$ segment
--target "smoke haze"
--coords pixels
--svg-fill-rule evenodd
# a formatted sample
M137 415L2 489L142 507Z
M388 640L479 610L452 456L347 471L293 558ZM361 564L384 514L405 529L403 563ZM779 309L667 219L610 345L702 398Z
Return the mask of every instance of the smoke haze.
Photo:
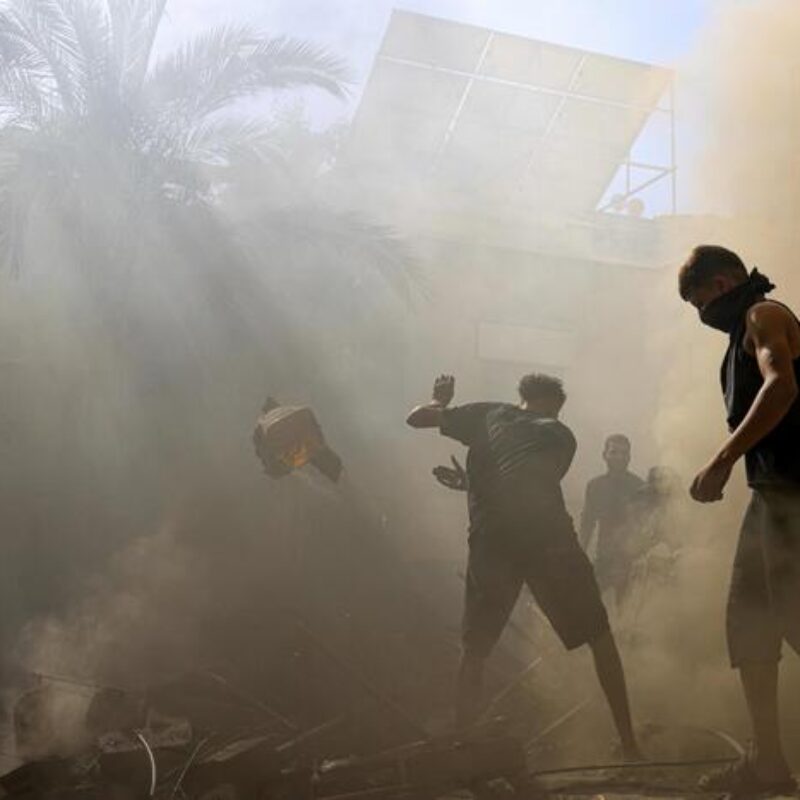
M128 238L77 251L71 217L39 206L23 269L4 278L0 299L7 392L2 423L8 453L3 476L5 575L2 591L8 685L25 684L17 670L69 676L141 690L202 665L224 675L303 724L315 724L356 704L357 683L366 675L420 720L430 708L443 719L449 707L449 680L456 663L466 524L463 497L435 485L429 470L456 452L449 442L410 433L402 424L408 408L426 399L435 374L455 373L458 400L514 400L516 381L526 370L551 368L564 376L569 397L564 417L579 439L578 458L564 485L570 510L577 518L586 480L602 470L601 443L610 432L626 432L634 442L634 470L668 464L686 486L725 436L717 373L725 341L704 328L676 295L675 269L692 244L710 240L730 246L776 281L780 299L800 306L796 259L800 205L799 10L795 3L768 1L720 10L677 76L697 162L681 168L681 189L701 214L646 220L653 245L638 249L638 264L598 256L598 263L524 248L529 225L516 218L502 237L488 224L440 219L439 199L410 182L362 183L356 169L359 141L345 123L321 128L293 92L257 96L272 116L263 121L283 155L276 161L234 163L219 185L214 211L200 218L147 206L122 226ZM738 474L722 505L680 505L682 553L676 582L651 588L636 622L643 635L625 638L624 651L637 717L674 725L688 723L746 732L735 676L726 665L722 623L726 585L746 490ZM334 488L309 471L275 483L260 473L249 435L266 395L312 407L347 469L345 486ZM89 183L82 236L94 241L126 219L125 184L100 168ZM585 654L561 656L527 605L516 618L576 676L558 684L556 706L574 701L590 679ZM494 357L511 330L571 331L529 356ZM530 645L507 634L498 661L506 675L535 655ZM785 708L794 764L800 763L800 699ZM585 731L603 730L603 708L588 713ZM794 695L800 674L792 665L783 697ZM327 649L348 653L346 666L328 663ZM584 234L552 229L560 244ZM198 169L198 182L221 167L207 163ZM545 694L549 672L529 692ZM319 24L308 37L327 44Z

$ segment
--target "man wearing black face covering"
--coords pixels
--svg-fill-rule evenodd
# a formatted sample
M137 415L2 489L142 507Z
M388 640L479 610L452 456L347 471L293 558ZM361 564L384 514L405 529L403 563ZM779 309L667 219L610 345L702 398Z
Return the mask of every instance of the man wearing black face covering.
M739 256L723 247L704 245L695 248L679 273L680 295L697 308L702 322L729 335L729 346L723 361L721 377L730 435L707 465L696 476L689 492L698 503L720 501L735 462L744 456L748 483L753 495L744 518L733 569L727 608L727 637L732 666L739 670L753 730L753 746L748 756L734 767L704 777L702 788L740 796L761 793L788 793L795 789L781 746L777 697L778 667L783 640L800 654L800 398L800 323L788 307L764 297L776 287L755 268L749 274Z

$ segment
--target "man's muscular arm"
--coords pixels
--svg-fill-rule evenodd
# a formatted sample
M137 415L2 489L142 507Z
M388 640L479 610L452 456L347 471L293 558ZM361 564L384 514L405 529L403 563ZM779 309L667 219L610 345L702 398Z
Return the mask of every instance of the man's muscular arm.
M719 452L723 460L736 461L776 427L789 410L799 393L794 371L794 360L797 356L792 347L792 328L797 324L788 310L774 303L763 303L754 307L748 316L748 332L764 382L748 413Z
M440 375L434 382L432 401L427 404L418 406L411 411L406 420L408 425L415 428L440 428L443 409L447 407L452 400L454 395L455 380L453 376L447 375Z
M797 358L794 327L797 323L788 310L776 304L765 302L753 306L747 314L747 336L752 343L755 357L764 380L762 387L745 417L711 461L696 477L691 488L691 497L701 502L711 502L722 498L722 492L736 461L775 428L783 418L798 395L798 386L795 378L793 360Z

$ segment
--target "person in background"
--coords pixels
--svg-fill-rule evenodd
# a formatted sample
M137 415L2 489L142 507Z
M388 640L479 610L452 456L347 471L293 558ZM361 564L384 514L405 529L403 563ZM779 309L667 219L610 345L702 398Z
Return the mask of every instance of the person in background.
M580 522L580 544L588 551L596 532L597 540L595 570L601 591L613 590L618 611L622 604L629 586L632 562L627 540L633 533L631 515L632 505L645 482L629 470L631 455L631 443L627 436L616 432L606 439L602 455L606 465L606 472L587 483L583 509Z
M667 466L654 466L648 470L647 478L644 485L639 491L633 501L634 517L637 530L637 540L634 544L634 553L641 555L663 544L671 552L677 551L683 543L686 525L685 512L688 499L679 474L673 469Z
M689 500L679 474L669 466L654 466L648 470L646 482L633 499L631 513L631 534L627 538L627 554L631 561L630 577L622 617L617 623L625 626L628 645L644 641L653 634L652 623L642 619L642 614L651 601L662 602L666 592L671 592L678 580L679 564L688 526L687 504Z

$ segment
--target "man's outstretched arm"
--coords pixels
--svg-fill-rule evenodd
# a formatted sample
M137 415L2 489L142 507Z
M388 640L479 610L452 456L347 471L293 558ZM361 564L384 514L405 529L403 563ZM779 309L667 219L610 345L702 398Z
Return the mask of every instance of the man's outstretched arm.
M755 355L763 380L763 384L745 417L711 461L696 477L691 488L692 497L701 502L711 502L722 498L722 492L735 462L774 429L787 413L799 394L794 372L793 356L790 336L791 326L796 324L789 311L776 304L764 303L752 308L748 314L747 329L754 346Z
M442 417L442 412L452 400L454 395L455 380L453 376L447 375L440 375L434 382L432 399L428 404L416 406L409 414L406 420L407 424L414 428L440 428Z

